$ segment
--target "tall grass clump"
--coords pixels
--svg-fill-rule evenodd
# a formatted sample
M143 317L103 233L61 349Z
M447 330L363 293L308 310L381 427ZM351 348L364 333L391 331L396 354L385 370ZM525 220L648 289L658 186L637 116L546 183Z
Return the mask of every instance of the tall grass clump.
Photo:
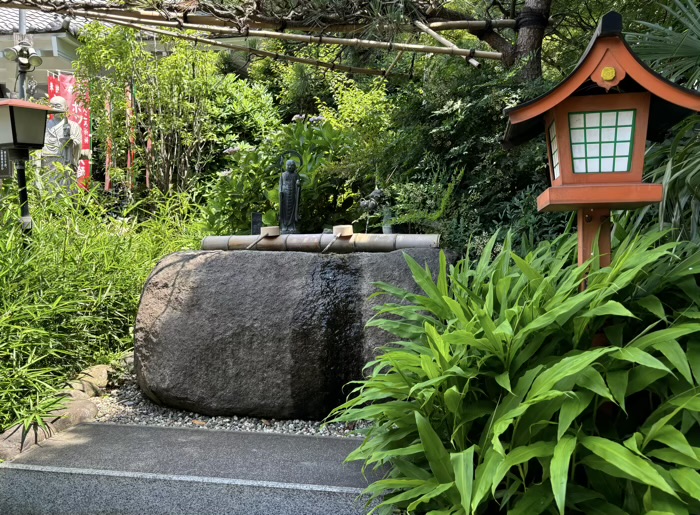
M132 330L141 290L145 280L159 258L177 250L198 248L202 234L195 220L197 211L185 195L164 197L156 194L117 217L109 214L104 198L96 191L69 195L53 192L45 183L41 189L30 188L31 210L35 225L29 239L21 232L16 191L7 187L0 197L0 431L15 423L42 423L42 417L57 405L55 394L81 368L97 362L107 362L117 354L132 346Z
M367 488L379 505L372 512L389 514L396 510L434 515L504 513L513 514L700 514L700 246L690 242L663 243L666 233L654 232L627 238L616 248L611 267L599 268L594 260L582 268L575 265L576 238L570 235L542 244L523 258L511 251L510 238L493 258L493 238L478 261L463 260L449 270L443 260L435 282L431 272L407 257L413 276L424 293L419 296L383 283L379 289L398 300L384 305L370 325L381 327L399 339L366 367L368 378L358 383L354 397L333 412L334 421L368 420L373 423L360 447L348 458L387 469L386 477Z

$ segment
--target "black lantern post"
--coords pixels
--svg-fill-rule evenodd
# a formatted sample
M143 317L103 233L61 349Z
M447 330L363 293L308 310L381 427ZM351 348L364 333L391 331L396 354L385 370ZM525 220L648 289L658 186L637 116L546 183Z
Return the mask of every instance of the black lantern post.
M0 149L8 151L9 162L14 162L18 180L22 226L23 231L27 234L31 233L32 221L29 212L25 168L25 163L29 158L30 150L43 148L47 116L49 114L59 112L50 107L22 100L7 99L0 101Z

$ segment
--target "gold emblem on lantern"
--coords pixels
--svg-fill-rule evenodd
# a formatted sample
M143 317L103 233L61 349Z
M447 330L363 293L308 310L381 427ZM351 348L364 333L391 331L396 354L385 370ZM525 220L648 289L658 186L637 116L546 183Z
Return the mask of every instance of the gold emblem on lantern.
M616 71L614 67L604 67L601 73L601 76L604 81L612 81L615 79L616 75Z

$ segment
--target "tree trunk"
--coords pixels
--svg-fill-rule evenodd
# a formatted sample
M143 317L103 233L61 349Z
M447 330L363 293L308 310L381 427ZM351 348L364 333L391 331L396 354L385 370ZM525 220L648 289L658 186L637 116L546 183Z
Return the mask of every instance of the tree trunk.
M548 22L552 0L526 0L519 18L519 30L515 53L516 61L527 60L521 72L521 78L525 81L535 80L542 76L542 43Z

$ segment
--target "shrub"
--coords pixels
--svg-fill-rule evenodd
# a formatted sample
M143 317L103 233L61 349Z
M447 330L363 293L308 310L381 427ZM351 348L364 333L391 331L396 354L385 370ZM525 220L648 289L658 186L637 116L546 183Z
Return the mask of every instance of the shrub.
M132 346L132 328L143 283L159 258L173 251L198 246L201 235L193 219L196 212L185 195L166 197L157 194L147 199L149 215L140 219L136 215L140 205L134 206L126 219L109 217L97 191L68 196L48 192L45 188L38 196L33 188L30 192L35 226L29 241L21 234L16 196L11 192L0 198L0 431L19 420L27 425L37 422L57 404L53 394L78 370L96 362L107 362L118 353Z
M269 225L278 225L279 179L283 169L281 161L293 157L288 151L298 152L302 157L303 165L299 170L302 180L301 217L300 228L302 232L320 232L324 226L342 222L350 224L353 215L348 212L357 196L353 192L349 181L328 172L328 166L345 143L345 136L321 118L312 118L308 121L303 118L285 125L255 148L240 146L232 157L231 169L221 174L217 181L206 192L207 205L205 211L209 230L218 234L246 234L250 231L251 215L257 211L264 214L264 224Z
M79 88L86 104L92 107L96 151L104 156L111 141L113 166L126 168L128 149L132 149L136 155L134 170L136 182L141 184L145 181L144 172L149 174L151 184L164 192L186 190L210 174L223 169L226 159L225 150L241 143L256 143L278 128L280 120L271 95L262 87L220 72L222 61L221 55L188 41L169 38L159 38L159 52L152 52L151 45L136 31L122 27L107 27L99 23L91 23L81 31L81 45L75 65ZM133 93L133 107L129 104Z
M333 421L371 420L373 424L360 447L348 459L365 461L367 466L387 466L387 477L369 486L368 493L383 499L375 511L390 514L395 507L414 513L451 514L493 513L507 509L510 514L569 513L633 514L650 513L700 513L700 288L698 284L700 249L690 242L661 243L665 233L652 233L626 239L616 250L611 267L599 268L594 260L583 267L575 266L576 237L567 235L540 245L523 259L513 252L508 236L501 251L491 258L496 238L492 238L478 261L462 260L448 272L444 257L435 283L429 270L406 258L423 296L380 283L380 290L402 302L385 304L371 323L401 338L367 366L368 379L359 382L353 397L333 412Z

